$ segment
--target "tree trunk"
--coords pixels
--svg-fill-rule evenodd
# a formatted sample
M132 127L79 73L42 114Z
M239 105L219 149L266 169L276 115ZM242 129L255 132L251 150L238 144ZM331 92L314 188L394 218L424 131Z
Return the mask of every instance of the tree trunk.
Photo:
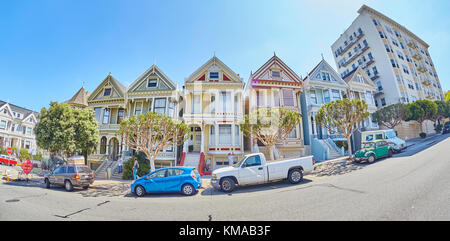
M155 168L155 164L154 163L155 157L151 157L150 160L150 172L152 172L156 170Z
M274 160L273 145L269 145L271 146L267 146L267 148L269 152L270 160L273 161L274 161Z
M349 160L351 159L352 155L352 150L350 136L347 137L348 150Z

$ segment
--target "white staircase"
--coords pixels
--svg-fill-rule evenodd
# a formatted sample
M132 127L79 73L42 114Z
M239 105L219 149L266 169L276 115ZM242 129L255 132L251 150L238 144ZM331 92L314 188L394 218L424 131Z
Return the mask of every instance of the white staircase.
M321 140L323 144L324 142L325 146L327 146L329 151L329 155L328 159L330 160L335 159L342 156L332 145L329 144L327 140Z
M95 172L95 178L100 180L102 179L106 179L105 177L107 169L111 167L115 164L115 161L110 161L104 160L104 162Z
M193 152L195 153L186 153L185 159L184 162L184 166L189 167L193 167L198 168L199 163L200 159L200 153L197 153Z

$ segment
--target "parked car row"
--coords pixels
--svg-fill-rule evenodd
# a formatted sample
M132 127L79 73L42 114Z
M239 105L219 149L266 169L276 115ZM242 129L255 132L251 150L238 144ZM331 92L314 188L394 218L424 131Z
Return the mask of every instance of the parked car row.
M303 179L304 172L308 172L314 169L315 161L313 156L303 157L271 162L267 161L263 153L254 153L242 157L238 162L231 166L220 168L213 171L210 182L215 189L228 193L234 191L237 186L243 186L267 183L285 179L294 184L300 183ZM160 168L159 169L135 180L131 184L131 192L137 196L141 197L151 193L181 193L188 196L196 194L202 186L202 182L199 174L196 168L192 167L177 167ZM361 150L357 151L354 155L356 162L367 161L370 163L380 158L393 156L394 150L398 151L405 147L401 141L395 140L396 136L388 130L368 133L364 133L364 137L367 141L363 143ZM94 182L95 176L94 172L87 166L65 164L56 168L44 177L46 187L49 188L53 185L63 186L67 191L71 191L76 187L81 187L86 189Z
M232 166L216 169L212 174L211 183L213 187L224 192L232 192L236 186L240 186L258 184L286 179L295 184L300 183L303 179L303 172L313 170L314 160L312 156L274 162L267 162L263 153L256 153L245 156L238 162ZM187 195L194 195L201 188L202 184L199 174L195 168L189 167L171 167L157 170L132 182L131 187L131 192L140 197L150 193L161 193L178 192Z

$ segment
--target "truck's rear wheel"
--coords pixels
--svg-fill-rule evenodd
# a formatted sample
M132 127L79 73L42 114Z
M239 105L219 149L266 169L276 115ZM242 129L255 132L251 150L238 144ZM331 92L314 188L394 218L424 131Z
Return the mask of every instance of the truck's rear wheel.
M303 174L301 169L297 168L289 171L288 175L288 179L290 183L295 184L300 183L303 179Z
M223 192L227 192L228 193L233 191L235 187L235 181L233 179L229 178L223 178L221 181L220 185L221 189Z

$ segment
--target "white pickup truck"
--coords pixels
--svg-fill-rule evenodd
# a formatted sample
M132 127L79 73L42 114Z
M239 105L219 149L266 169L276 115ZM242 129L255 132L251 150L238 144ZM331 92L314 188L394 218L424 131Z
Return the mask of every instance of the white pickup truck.
M303 177L303 172L305 172L313 170L314 164L314 157L310 156L273 162L267 162L263 153L255 153L253 154L245 155L240 161L231 166L213 170L211 183L214 188L227 192L232 192L236 185L242 186L243 185L248 185L266 183L279 180L288 179L291 183L296 184L302 181Z

